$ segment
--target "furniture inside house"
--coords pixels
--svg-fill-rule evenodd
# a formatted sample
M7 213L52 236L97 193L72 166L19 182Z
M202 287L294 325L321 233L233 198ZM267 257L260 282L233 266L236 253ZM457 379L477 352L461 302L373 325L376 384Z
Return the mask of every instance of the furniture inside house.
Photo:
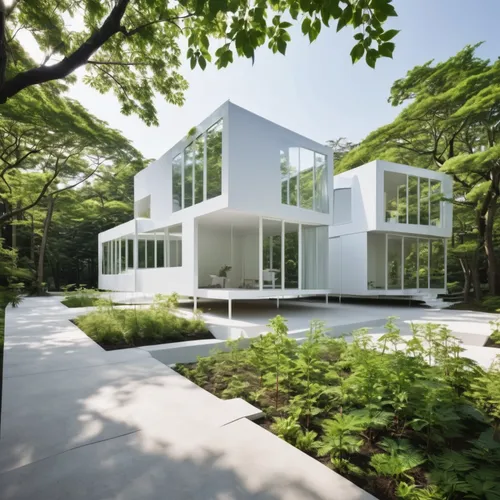
M272 288L272 289L276 288L276 279L278 271L273 269L267 269L262 271L263 288Z
M216 275L211 274L213 275L210 275L211 281L211 285L212 287L221 288L227 288L229 283L229 278Z

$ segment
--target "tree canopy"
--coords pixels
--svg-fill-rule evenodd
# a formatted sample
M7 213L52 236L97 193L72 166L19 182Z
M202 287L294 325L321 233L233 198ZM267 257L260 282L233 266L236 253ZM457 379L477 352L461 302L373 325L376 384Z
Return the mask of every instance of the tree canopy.
M186 47L186 55L192 68L198 66L203 70L210 61L220 68L232 63L235 55L254 59L256 49L266 44L271 51L285 54L292 25L300 23L302 32L312 43L324 26L334 25L338 31L348 26L354 28L354 46L351 52L353 63L363 58L373 68L379 57L392 57L397 30L384 30L384 24L389 17L397 15L391 0L182 0L175 2L160 0L23 0L15 0L8 6L5 0L0 0L0 105L26 89L50 81L65 79L71 82L75 70L85 66L85 82L101 92L113 91L120 103L123 114L137 113L147 124L158 124L154 101L155 92L172 104L183 104L187 83L180 72L182 48ZM19 34L25 31L31 33L40 50L46 54L45 60L37 64L28 57L19 41Z
M460 233L467 232L470 239L475 241L475 256L472 263L473 273L478 273L478 261L483 251L487 259L489 289L492 294L500 294L500 278L498 266L498 234L495 230L495 226L500 190L500 59L493 62L477 57L476 52L478 45L466 47L454 56L441 63L428 62L409 71L407 75L393 84L388 102L396 106L405 105L398 117L391 123L380 128L372 133L340 161L336 170L341 172L378 158L442 171L451 175L454 180L454 204L464 209L468 215L461 217L461 221L467 220L467 224L460 227ZM470 255L471 244L466 252Z

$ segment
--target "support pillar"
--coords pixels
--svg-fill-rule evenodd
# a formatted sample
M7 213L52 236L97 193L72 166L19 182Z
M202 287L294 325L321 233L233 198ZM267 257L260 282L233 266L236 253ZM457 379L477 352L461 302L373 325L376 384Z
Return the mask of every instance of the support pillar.
M228 318L231 319L232 319L232 299L229 299L228 302Z
M325 303L328 304L329 302L329 296L327 293L325 296Z
M194 314L197 310L197 296L195 296L197 295L193 296L193 312Z
M280 305L279 299L280 301L279 297L276 299L277 309L279 309L279 303Z

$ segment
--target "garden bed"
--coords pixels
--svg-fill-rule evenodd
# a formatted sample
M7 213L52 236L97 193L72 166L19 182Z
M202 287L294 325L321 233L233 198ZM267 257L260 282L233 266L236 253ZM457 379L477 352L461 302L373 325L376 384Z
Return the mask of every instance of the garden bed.
M500 363L485 372L473 361L460 357L461 346L445 327L415 324L412 337L405 342L391 319L387 325L387 333L375 342L364 330L356 331L352 343L324 336L322 324L313 323L306 342L300 345L287 336L286 322L280 316L271 321L272 332L253 341L248 349L240 349L237 341L228 342L229 352L219 352L190 365L177 365L177 371L220 398L240 397L263 410L266 416L261 425L381 499L436 500L470 498L496 500L500 498L500 432Z
M158 295L151 306L147 309L127 308L115 308L111 302L100 302L97 310L78 317L73 321L79 328L103 348L107 350L111 350L195 340L216 338L210 333L200 315L196 315L192 318L183 317L177 314L177 296L169 297Z

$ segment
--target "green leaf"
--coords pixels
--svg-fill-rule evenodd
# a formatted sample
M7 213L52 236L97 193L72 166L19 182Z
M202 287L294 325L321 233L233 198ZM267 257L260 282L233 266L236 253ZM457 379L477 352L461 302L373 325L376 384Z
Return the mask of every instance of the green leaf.
M190 68L193 69L195 68L196 64L196 56L193 55L190 59Z
M396 36L399 32L399 30L392 29L392 30L385 31L385 32L380 35L380 40L386 42L390 40Z
M279 39L277 42L277 47L278 51L284 55L285 55L286 49L286 42L283 40Z
M382 44L379 46L379 54L382 56L392 58L393 53L395 46L395 44L391 42L387 42Z
M198 63L201 69L204 70L206 67L207 63L205 58L201 55L200 55L198 59Z
M363 44L360 42L354 46L350 53L353 65L355 63L363 57L365 49L364 48Z
M375 68L377 58L379 57L377 50L373 49L368 49L366 53L366 61L368 65L372 68Z
M302 33L305 35L309 33L311 25L311 19L307 17L303 20L302 25L302 27L301 25Z

